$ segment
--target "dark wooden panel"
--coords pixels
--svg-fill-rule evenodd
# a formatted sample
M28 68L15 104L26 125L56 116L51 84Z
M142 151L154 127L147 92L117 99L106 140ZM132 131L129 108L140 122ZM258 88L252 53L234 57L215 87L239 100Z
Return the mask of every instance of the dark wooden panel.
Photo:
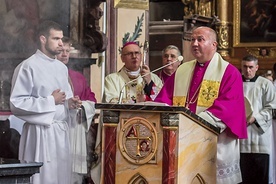
M151 70L153 70L161 66L162 66L162 51L165 47L169 45L173 45L177 46L180 50L181 52L182 48L182 34L167 34L163 35L150 35L150 44L149 51L150 49L149 56L149 66Z

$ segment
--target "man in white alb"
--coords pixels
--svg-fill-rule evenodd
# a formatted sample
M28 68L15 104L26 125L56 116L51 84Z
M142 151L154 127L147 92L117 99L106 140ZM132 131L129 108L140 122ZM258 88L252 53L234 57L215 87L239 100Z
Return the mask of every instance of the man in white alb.
M31 183L38 184L69 184L71 176L71 160L69 134L69 127L75 125L72 124L72 118L76 118L76 109L81 106L81 102L78 97L74 97L68 79L68 69L63 63L56 59L56 55L61 52L63 44L62 42L63 32L61 28L57 23L50 21L43 21L38 28L38 33L39 49L30 57L19 64L15 69L12 81L12 86L10 100L10 107L13 114L26 122L23 127L20 143L19 152L19 159L28 162L43 162L43 166L40 169L40 173L35 174L31 179Z

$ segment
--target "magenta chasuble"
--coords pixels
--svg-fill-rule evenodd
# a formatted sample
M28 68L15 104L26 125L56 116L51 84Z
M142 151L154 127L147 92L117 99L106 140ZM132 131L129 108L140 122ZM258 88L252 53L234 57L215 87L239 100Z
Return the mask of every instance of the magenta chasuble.
M227 63L227 65L223 75L221 81L217 81L220 83L218 93L212 104L205 109L216 117L222 120L231 131L235 135L239 138L247 138L246 125L246 121L244 103L244 99L242 86L242 80L240 72L233 65L229 64L225 61L217 54L213 57L218 57L218 61L213 59L211 61L204 64L200 64L194 61L190 61L189 63L183 63L179 68L166 82L158 95L155 100L157 102L161 102L166 103L169 105L173 105L175 82L177 80L184 81L181 84L181 88L187 88L188 94L187 96L191 99L185 98L185 103L180 105L184 107L188 100L195 103L190 103L188 107L192 112L196 113L198 108L197 99L199 91L200 85L206 74L206 71L210 65L211 62L222 62L223 64ZM176 78L176 73L181 70L182 71L191 71L190 79L184 80L184 74L182 78ZM195 62L195 67L189 67L191 66L190 62ZM218 68L209 68L215 72ZM218 64L219 68L222 65ZM195 97L192 100L191 97Z

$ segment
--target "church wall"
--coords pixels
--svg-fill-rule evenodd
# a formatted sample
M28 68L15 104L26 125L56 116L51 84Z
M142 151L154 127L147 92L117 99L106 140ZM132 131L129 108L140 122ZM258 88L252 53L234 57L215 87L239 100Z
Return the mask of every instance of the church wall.
M145 27L147 19L146 21L145 18L145 10L135 9L118 8L118 13L117 36L116 50L117 56L117 72L123 65L123 63L121 61L119 52L119 48L122 47L122 40L124 36L125 33L129 32L131 37L135 29L135 25L137 24L137 19L139 16L139 19L144 12L144 18L141 35L137 40L138 42L139 40L139 44L143 44L145 40Z
M110 62L115 63L115 70L118 71L123 65L120 58L119 49L122 45L122 38L126 32L134 33L135 24L137 23L137 17L140 17L143 13L147 13L150 15L144 18L143 26L142 30L142 34L138 40L142 45L146 38L150 41L151 37L149 32L145 29L151 29L151 26L147 26L149 25L153 15L157 14L159 19L162 20L162 15L168 16L168 9L163 8L165 12L157 11L151 12L139 9L131 8L132 9L122 8L117 8L116 11L117 16L116 19L117 22L116 27L115 44L113 52L117 53L116 54L116 59L110 58ZM225 57L225 59L240 69L240 65L242 57L252 52L250 47L233 47L233 43L234 35L233 30L234 26L233 13L233 6L235 6L233 1L225 0L216 0L216 7L218 10L216 14L220 14L218 18L226 19L225 22L229 27L228 36L229 48L227 49L229 56ZM162 42L162 40L157 44L150 42L150 46L160 46L160 48L156 48L151 52L150 50L149 57L149 65L152 70L160 66L162 46L166 45L166 40L174 40L172 39L165 39L165 36ZM94 91L96 91L97 96L101 96L101 85L98 84L99 80L95 80L95 78L102 77L102 73L98 71L102 69L97 66L92 66L91 73L91 85ZM258 57L260 66L259 69L258 74L263 74L268 70L272 70L273 66L275 62L275 57ZM182 50L185 51L187 57L191 59L194 57L188 53L189 47L189 43L183 40L182 41ZM164 1L161 2L156 4L164 3ZM226 5L228 7L220 7ZM258 45L255 46L258 48Z
M109 59L116 67L111 72L118 71L123 65L120 58L119 49L122 45L122 39L125 33L128 32L133 33L138 16L139 18L145 12L142 30L142 35L137 39L142 45L147 37L149 39L149 31L146 30L150 29L149 25L150 21L156 21L152 19L152 15L156 15L158 17L157 21L162 21L163 16L167 16L171 14L168 12L173 12L170 7L170 10L163 8L163 11L159 11L155 10L150 12L142 9L129 8L116 8L117 17L115 17L117 22L116 27L116 35L109 35L113 38L116 37L115 45L113 50L116 54L116 56ZM241 0L214 0L219 11L216 13L219 13L218 18L226 19L229 29L228 35L229 46L228 50L230 55L225 59L240 69L240 63L243 56L250 53L257 54L260 67L258 73L263 74L268 70L272 70L274 64L276 59L276 55L270 56L259 56L255 49L263 48L256 44L251 47L233 47L234 34L233 31L235 25L233 12L236 2L241 2ZM97 59L97 64L90 67L90 77L88 80L99 101L100 101L102 92L102 82L105 75L102 71L102 67L98 65L101 58L104 62L106 58L99 53L93 53L92 57ZM70 34L69 36L75 40L79 40L80 32L79 27L81 27L79 20L79 16L80 4L85 1L74 0L70 0ZM151 59L148 61L152 70L160 66L161 55L161 51L166 44L166 40L171 41L175 39L160 39L158 43L150 43L150 45L155 46L153 52L149 53L155 60ZM182 40L182 50L187 53L188 47L189 44ZM174 13L172 13L170 17L164 17L167 21L167 19L179 21L179 16L175 17ZM160 7L164 4L165 0L160 0L160 3L156 0L148 2L157 2L156 4ZM269 46L266 48L270 51L270 54L275 52L275 46ZM102 30L104 26L102 17L99 24L100 29ZM171 4L177 3L177 0L172 0L174 1L166 0ZM4 6L0 8L1 14L5 10ZM179 34L178 29L173 31L175 31L178 39ZM1 57L8 54L1 52ZM103 2L99 8L103 9ZM188 52L188 57L192 57ZM180 28L179 23L176 27ZM227 11L227 15L223 13ZM221 7L226 5L228 7ZM108 44L110 44L108 37ZM158 63L153 62L156 60ZM115 0L109 0L113 2ZM105 15L107 12L103 12ZM24 57L21 54L20 57ZM155 65L151 65L152 62ZM7 49L7 45L1 44L6 46ZM160 46L160 48L156 47Z
M228 7L221 7L221 11L223 12L224 8L228 10L227 14L230 31L229 34L229 46L230 44L229 53L229 57L227 60L234 65L239 69L240 69L241 65L241 61L244 56L248 54L251 54L257 57L259 61L259 69L257 72L257 74L261 75L267 72L267 70L273 70L273 66L276 61L275 49L276 45L270 42L265 43L252 42L254 43L247 44L247 46L235 46L234 43L236 38L234 32L235 27L239 21L234 22L237 18L237 14L236 16L235 12L241 11L237 5L237 3L241 5L242 0L236 0L230 1L228 0L227 5L223 5ZM260 49L263 49L261 48L266 48L266 49L271 52L269 54L264 56L260 55ZM222 4L219 2L226 1L227 1L227 0L217 0L218 4ZM252 31L248 31L248 35L250 35ZM276 74L274 74L274 79L276 76ZM250 2L248 1L242 1L245 2Z

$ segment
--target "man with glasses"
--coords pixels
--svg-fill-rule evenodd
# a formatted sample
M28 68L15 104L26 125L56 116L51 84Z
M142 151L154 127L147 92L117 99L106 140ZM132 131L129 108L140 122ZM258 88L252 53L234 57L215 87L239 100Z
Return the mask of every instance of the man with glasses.
M108 75L105 79L104 93L103 102L110 103L115 103L119 102L120 97L122 94L122 103L132 103L148 101L152 101L160 90L162 86L162 82L160 78L156 75L150 72L150 68L146 65L141 65L142 57L141 51L139 45L135 42L128 42L122 47L121 54L121 59L124 65L119 71Z

